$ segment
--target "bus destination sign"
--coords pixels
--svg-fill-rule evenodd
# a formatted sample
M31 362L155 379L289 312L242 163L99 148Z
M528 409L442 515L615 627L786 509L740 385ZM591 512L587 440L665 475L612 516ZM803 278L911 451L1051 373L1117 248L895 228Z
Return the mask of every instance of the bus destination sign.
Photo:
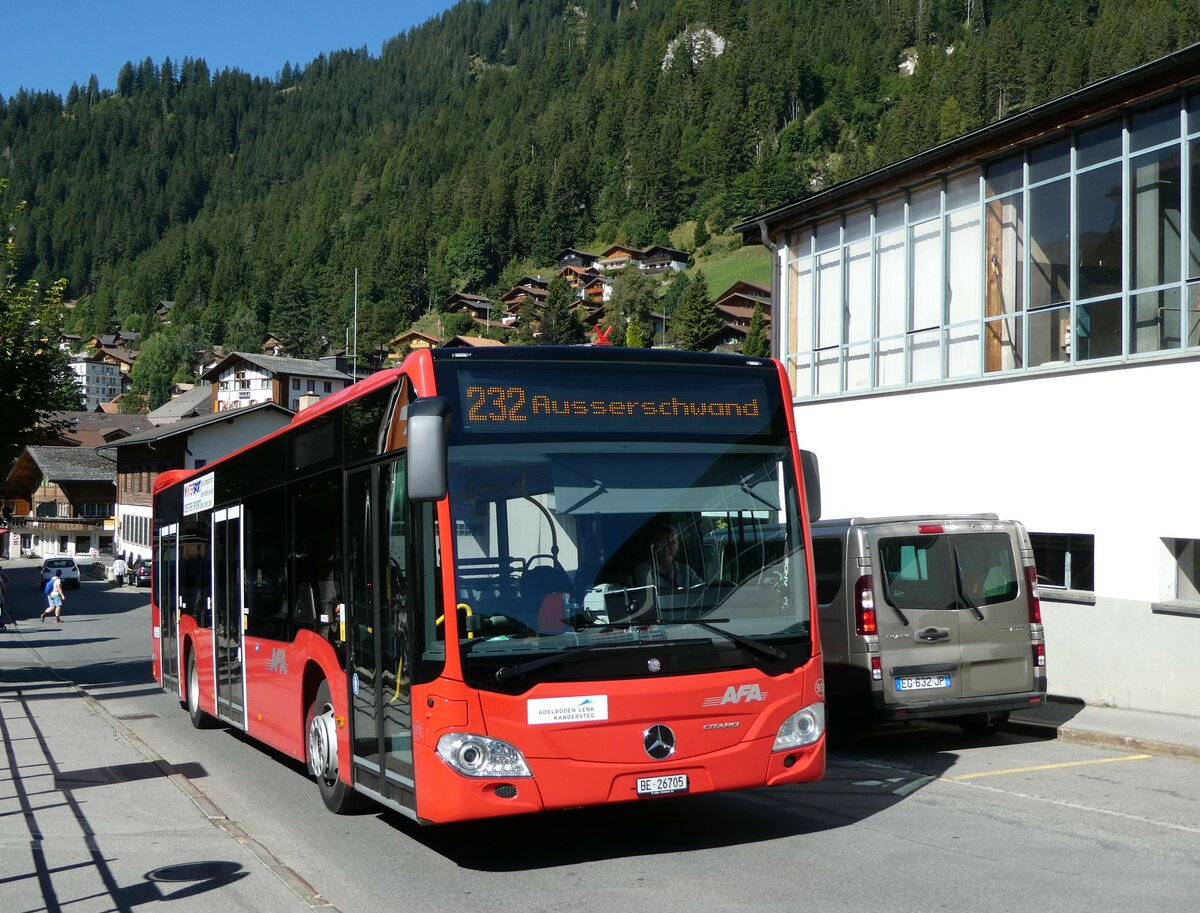
M713 375L687 371L657 372L622 371L611 381L553 374L543 369L527 372L533 376L515 381L514 372L467 370L459 374L459 418L467 434L548 431L553 429L579 431L622 431L636 433L680 433L755 434L769 427L775 408L762 374L733 378L722 376L720 385L712 382Z

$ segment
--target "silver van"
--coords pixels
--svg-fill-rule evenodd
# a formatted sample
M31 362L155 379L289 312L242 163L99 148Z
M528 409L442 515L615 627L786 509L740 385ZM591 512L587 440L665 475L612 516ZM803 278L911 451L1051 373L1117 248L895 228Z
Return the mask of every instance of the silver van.
M1011 710L1042 705L1046 697L1046 653L1031 540L1021 523L988 514L822 520L811 524L821 642L824 654L826 690L831 711L877 719L951 718L969 732L989 732L1006 722Z

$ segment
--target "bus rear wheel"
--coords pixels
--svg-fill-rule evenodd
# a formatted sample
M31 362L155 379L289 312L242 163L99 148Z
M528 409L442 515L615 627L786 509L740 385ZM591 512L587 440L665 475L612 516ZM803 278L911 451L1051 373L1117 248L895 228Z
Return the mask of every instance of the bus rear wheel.
M306 714L306 759L309 772L316 780L322 800L327 808L336 814L345 814L357 809L359 802L353 788L342 781L337 773L339 769L335 715L327 681L322 681Z
M189 652L186 670L186 706L192 726L197 729L211 728L213 719L200 708L200 688L197 665L194 652Z

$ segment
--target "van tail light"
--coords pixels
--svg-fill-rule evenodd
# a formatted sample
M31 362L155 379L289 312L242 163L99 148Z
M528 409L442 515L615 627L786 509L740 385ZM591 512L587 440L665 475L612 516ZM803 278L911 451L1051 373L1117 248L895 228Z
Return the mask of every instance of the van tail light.
M857 635L877 635L877 624L873 591L873 577L869 575L859 576L855 586L855 627Z
M1040 667L1044 668L1046 665L1045 643L1032 644L1033 663L1035 667Z
M1040 605L1040 592L1037 581L1036 568L1027 565L1024 569L1027 593L1028 607L1028 619L1030 624L1040 624L1042 620Z
M873 681L882 681L881 661L880 656L871 656L871 673Z

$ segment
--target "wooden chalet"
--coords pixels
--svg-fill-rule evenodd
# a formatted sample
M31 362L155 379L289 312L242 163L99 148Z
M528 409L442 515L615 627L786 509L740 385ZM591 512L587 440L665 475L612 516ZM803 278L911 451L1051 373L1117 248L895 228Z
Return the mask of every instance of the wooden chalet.
M656 244L645 251L639 264L640 268L648 273L655 274L670 271L680 272L687 269L690 258L687 252Z
M600 257L574 248L566 248L558 254L555 260L557 266L561 269L567 267L575 267L585 269L593 268Z
M618 271L630 265L640 265L645 253L641 249L625 245L616 244L609 247L596 262L596 267L609 272Z

